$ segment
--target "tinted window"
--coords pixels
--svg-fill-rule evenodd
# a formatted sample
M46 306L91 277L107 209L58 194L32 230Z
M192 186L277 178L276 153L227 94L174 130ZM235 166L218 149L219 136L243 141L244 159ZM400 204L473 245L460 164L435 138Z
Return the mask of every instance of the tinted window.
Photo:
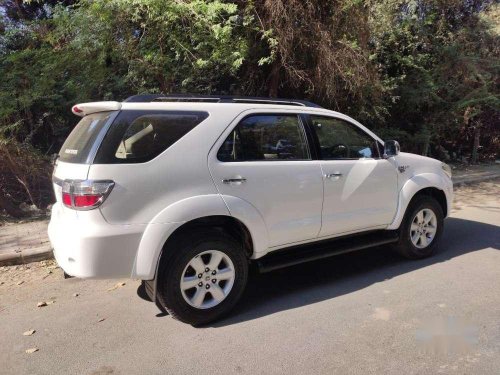
M59 159L64 162L87 164L91 162L89 159L91 150L100 132L103 128L107 121L114 112L100 112L83 117L70 134L64 143L59 154Z
M95 163L132 163L145 162L154 158L167 149L209 116L206 112L156 111L122 111L112 125L102 144L96 157Z
M320 146L321 158L326 160L331 159L348 159L371 158L378 158L379 155L376 141L370 136L354 125L342 120L334 118L317 116L311 116L311 120L317 136Z
M254 115L243 119L227 138L218 153L218 159L222 161L247 161L270 160L301 160L310 159L309 153L305 136L302 125L297 115Z

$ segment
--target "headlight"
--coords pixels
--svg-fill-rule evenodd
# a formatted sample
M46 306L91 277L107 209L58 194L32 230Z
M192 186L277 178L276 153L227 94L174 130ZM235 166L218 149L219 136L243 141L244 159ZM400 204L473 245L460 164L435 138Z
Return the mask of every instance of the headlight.
M447 175L451 178L452 176L452 172L451 167L447 164L446 163L442 163L441 165L443 170L446 174Z

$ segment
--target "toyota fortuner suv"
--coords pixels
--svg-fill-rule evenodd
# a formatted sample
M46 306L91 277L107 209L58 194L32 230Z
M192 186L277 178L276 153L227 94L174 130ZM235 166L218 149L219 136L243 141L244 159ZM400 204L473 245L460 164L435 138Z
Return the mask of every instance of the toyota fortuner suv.
M133 278L142 280L151 299L175 318L194 325L203 324L221 317L236 304L244 289L251 263L262 272L377 245L390 245L410 259L428 257L435 251L443 229L443 219L449 214L453 191L450 169L447 165L431 158L400 152L398 142L382 140L352 118L305 101L262 98L197 96L137 95L122 102L97 102L74 105L72 112L82 117L63 145L55 165L53 180L57 200L52 209L49 234L57 261L67 274L83 278Z

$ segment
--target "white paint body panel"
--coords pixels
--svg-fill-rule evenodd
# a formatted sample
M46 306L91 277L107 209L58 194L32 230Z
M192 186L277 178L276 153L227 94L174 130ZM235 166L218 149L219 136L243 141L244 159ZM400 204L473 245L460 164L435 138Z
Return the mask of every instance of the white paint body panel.
M103 218L99 210L83 211L74 216L65 215L64 211L68 210L58 202L53 205L51 219L48 230L50 240L53 246L56 260L66 273L77 277L90 278L106 278L133 277L132 270L138 247L145 225L110 225Z
M251 236L253 247L252 258L259 258L271 251L288 246L370 229L396 229L400 224L408 203L416 192L426 187L436 187L444 191L450 206L452 197L452 181L442 172L440 161L404 153L387 160L366 159L351 161L275 161L230 163L218 161L216 155L221 144L241 118L251 113L304 113L329 115L344 119L355 124L380 142L378 137L354 120L344 115L323 109L276 105L219 103L125 103L118 103L121 109L207 111L209 117L165 151L149 162L137 164L100 164L84 165L58 162L53 175L59 179L110 179L116 182L112 192L99 209L88 211L74 211L61 205L60 191L55 187L58 202L53 206L49 234L58 263L69 274L80 277L105 278L130 277L148 280L154 278L163 245L176 229L194 219L210 216L232 216L245 225ZM222 178L246 177L247 181L241 184L222 184ZM324 179L324 173L342 172L343 176L339 181ZM119 106L109 103L90 103L89 110ZM410 165L403 174L397 168L402 165Z
M235 127L250 111L245 111L238 116L226 129L215 144L208 157L209 168L219 193L226 197L232 197L239 198L230 200L226 198L226 203L231 214L241 220L241 215L247 208L242 209L241 203L245 202L257 212L266 226L269 247L277 246L304 240L317 238L321 225L321 211L323 190L320 164L318 160L293 161L220 162L217 158L217 152L227 137ZM225 184L222 179L245 178L246 182ZM251 114L266 113L270 110L252 110ZM297 113L288 108L279 113Z
M397 229L401 223L411 198L419 191L426 188L433 187L437 188L445 193L447 204L447 216L450 214L453 197L453 184L451 180L442 170L441 163L437 160L413 154L402 152L395 157L391 158L397 167L407 167L403 173L398 173L398 189L399 189L397 210L393 220L387 229Z
M341 172L342 176L331 178L324 178L324 196L321 233L320 237L335 235L357 230L361 230L390 224L396 211L398 195L397 172L393 164L384 159L361 159L357 160L341 160L321 161L322 170L324 175Z
M277 161L234 163L223 163L216 161L210 167L220 193L226 196L232 196L240 199L233 201L226 201L229 210L234 216L238 216L240 202L245 201L259 212L267 228L270 246L276 246L303 240L316 238L321 226L321 210L323 189L320 166L318 161ZM247 181L243 183L226 184L222 183L223 179L244 177Z

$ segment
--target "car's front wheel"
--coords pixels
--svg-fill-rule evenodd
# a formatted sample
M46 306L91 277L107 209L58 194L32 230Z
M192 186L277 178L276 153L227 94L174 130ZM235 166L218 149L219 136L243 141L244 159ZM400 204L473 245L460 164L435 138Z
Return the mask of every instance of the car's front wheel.
M397 251L404 256L411 259L418 259L428 257L434 253L443 230L444 216L440 204L432 197L423 195L417 197L410 203L400 228L399 233L400 238L396 246Z
M162 268L158 282L158 297L161 304L174 318L193 325L199 325L208 323L221 317L234 307L243 292L247 281L248 269L248 261L241 244L226 234L215 231L209 231L201 230L182 237L175 241L175 245L166 249L170 254Z

